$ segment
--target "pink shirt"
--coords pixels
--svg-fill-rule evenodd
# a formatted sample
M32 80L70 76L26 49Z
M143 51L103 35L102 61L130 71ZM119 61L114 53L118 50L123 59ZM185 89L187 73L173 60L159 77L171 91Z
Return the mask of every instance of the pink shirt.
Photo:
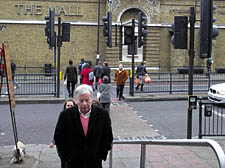
M85 136L86 136L88 128L89 118L90 117L85 117L81 114L80 113L80 118L83 128L83 129Z

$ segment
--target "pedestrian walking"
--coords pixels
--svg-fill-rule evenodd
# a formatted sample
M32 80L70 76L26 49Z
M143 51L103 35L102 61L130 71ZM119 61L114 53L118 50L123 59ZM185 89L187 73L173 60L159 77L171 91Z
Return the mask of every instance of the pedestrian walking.
M10 60L11 67L12 79L13 80L14 88L18 88L16 87L20 86L17 82L15 78L16 65L13 60Z
M70 98L68 99L64 102L63 109L64 110L69 108L75 105L75 101L72 99ZM53 148L55 144L54 138L50 144L49 143L49 148ZM61 161L61 168L67 168L65 167L65 163L62 159Z
M59 157L63 160L68 168L102 168L102 160L106 160L108 152L111 149L113 138L111 122L108 112L104 109L98 106L92 105L93 99L93 92L92 88L88 85L84 84L77 87L75 91L76 99L76 104L72 107L65 110L61 112L57 122L54 137Z
M64 110L71 107L75 105L75 101L71 98L69 98L64 102L63 109Z
M100 101L100 102L103 108L104 108L109 112L110 112L110 108L111 98L112 85L110 84L109 83L109 78L106 76L104 76L103 79L102 85L101 83L99 87L100 99L99 97Z
M79 64L78 68L79 72L79 76L81 73L86 63L85 62L83 58L82 58ZM80 78L80 83L81 85L82 81L81 75Z
M95 88L97 91L98 87L97 89L99 80L101 78L103 70L103 66L102 68L101 63L99 60L98 65L96 65L94 69L95 81Z
M63 110L64 110L71 107L75 105L75 101L71 98L69 98L64 102L63 106ZM49 144L49 148L53 148L55 144L54 138L53 141Z
M143 91L143 89L145 81L145 74L147 74L147 71L145 66L143 65L146 63L142 62L141 61L140 65L138 65L136 72L137 76L136 76L139 80L139 82L136 87L136 90L139 90L139 86L141 86L141 91Z
M82 58L80 62L78 68L79 72L79 76L80 75L83 68L83 66L85 62L83 58Z
M90 86L93 86L94 78L94 73L93 75L93 79L90 79L89 77L89 73L94 71L93 70L93 68L92 70L87 62L85 65L85 66L80 75L82 78L82 84L86 84Z
M107 62L102 63L104 64L102 72L102 79L105 75L106 76L109 78L109 83L111 83L111 76L110 78L111 71L110 67L109 67Z
M67 66L66 71L64 77L64 81L67 80L67 88L69 96L70 97L72 98L74 93L75 86L77 83L77 70L76 66L73 66L73 61L71 60L69 60L69 66ZM72 90L71 88L72 86Z
M64 110L71 107L75 105L75 101L71 98L69 98L64 102L63 109ZM55 144L54 140L49 144L49 148L53 148Z
M117 94L117 99L119 96L119 102L122 99L124 99L123 94L124 87L127 79L128 79L128 73L126 69L124 69L122 64L120 64L119 67L120 68L115 71L115 76L114 80L116 81L116 86L117 86L116 90Z

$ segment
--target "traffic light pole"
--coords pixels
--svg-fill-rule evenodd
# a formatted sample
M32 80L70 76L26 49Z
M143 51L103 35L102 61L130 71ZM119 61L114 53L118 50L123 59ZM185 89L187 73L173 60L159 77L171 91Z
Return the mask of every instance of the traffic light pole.
M99 42L100 34L99 36L100 32L100 0L98 0L98 20L97 35L97 51L96 62L96 66L98 63L100 58L99 57L99 52L100 54L99 49Z
M135 40L133 35L133 40L132 44L129 45L132 45L132 68L131 66L132 72L130 80L131 84L129 85L131 86L130 89L130 95L133 96L134 96L134 75L135 67L134 62L135 62L134 58L135 50ZM135 30L135 19L132 19L132 29Z
M56 53L57 49L56 40L56 31L55 33L55 38L54 51L54 69L53 67L54 81L55 85L54 86L54 93L55 91L54 95L56 96Z
M57 96L59 99L60 95L60 60L61 48L62 44L61 33L61 17L58 17L58 29L57 44L58 49L57 64Z
M195 19L195 9L194 7L190 7L190 41L189 58L189 75L188 90L188 94L190 97L193 93L193 73L194 59L195 55L194 46L194 42L195 24L196 20ZM187 139L192 139L192 108L188 108L187 121Z
M47 36L47 42L49 45L49 49L52 49L53 46L54 50L54 79L55 85L54 89L55 93L54 93L59 99L60 95L60 81L61 77L60 70L60 56L61 52L62 42L69 42L70 40L70 23L61 23L61 18L59 15L58 20L58 35L56 40L56 32L54 31L55 23L55 19L54 21L55 13L51 8L49 14L45 16L46 23L45 32L45 36ZM56 54L57 50L56 47L58 47L58 55ZM57 80L56 77L56 72L57 74ZM57 71L56 68L56 64L57 66ZM61 30L62 28L62 32L61 34ZM57 41L57 45L56 43ZM57 60L56 58L57 56ZM56 63L57 61L57 65Z

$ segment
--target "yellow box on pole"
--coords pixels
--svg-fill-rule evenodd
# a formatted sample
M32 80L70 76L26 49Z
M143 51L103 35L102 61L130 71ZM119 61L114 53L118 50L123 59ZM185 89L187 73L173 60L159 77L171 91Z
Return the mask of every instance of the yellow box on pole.
M130 78L132 78L132 69L130 69Z
M60 71L59 75L59 79L62 80L62 71Z

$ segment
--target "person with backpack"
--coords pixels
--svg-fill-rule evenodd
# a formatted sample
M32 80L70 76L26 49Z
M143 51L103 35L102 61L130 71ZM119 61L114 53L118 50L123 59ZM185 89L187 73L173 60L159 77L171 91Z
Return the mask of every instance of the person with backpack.
M80 62L78 68L79 72L79 76L81 74L83 67L84 62L85 63L84 59L82 58Z
M80 75L80 76L82 79L82 84L86 84L90 86L93 86L94 79L94 75L93 68L92 70L87 62L86 64Z
M74 93L75 86L77 83L77 69L74 65L73 67L73 61L71 60L69 60L69 66L67 66L65 75L64 76L64 81L67 80L67 88L69 96L69 97L73 97L73 93ZM71 89L72 86L72 91Z
M139 86L141 86L141 91L143 91L144 84L145 82L144 83L145 75L146 73L147 75L147 71L145 65L144 67L144 62L142 61L138 66L136 71L137 77L139 80L139 82L136 87L136 90L139 90Z
M109 84L109 78L106 76L104 76L103 79L103 83L100 84L99 88L100 98L99 96L100 102L101 104L104 109L108 112L110 112L111 95L112 90L112 86L113 85Z
M101 63L99 60L98 65L96 65L94 70L95 80L95 88L97 91L97 88L99 80L101 77L103 69L101 65Z

